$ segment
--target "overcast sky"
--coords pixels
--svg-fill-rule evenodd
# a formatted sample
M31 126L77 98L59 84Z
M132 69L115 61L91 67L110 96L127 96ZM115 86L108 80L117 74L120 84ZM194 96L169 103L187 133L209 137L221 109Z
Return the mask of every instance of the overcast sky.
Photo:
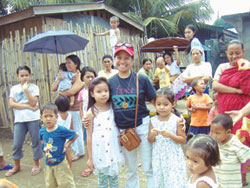
M236 14L238 13L249 12L250 10L250 0L210 0L210 3L214 11L214 15L210 16L212 17L211 25L217 18L218 13L219 15L219 17L226 15Z

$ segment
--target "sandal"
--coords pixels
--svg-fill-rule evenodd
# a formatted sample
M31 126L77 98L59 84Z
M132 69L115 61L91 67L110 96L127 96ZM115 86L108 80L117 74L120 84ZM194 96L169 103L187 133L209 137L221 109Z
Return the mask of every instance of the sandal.
M243 187L248 185L249 184L246 180L242 185Z
M41 171L41 167L35 168L34 166L31 171L31 176L34 176L40 173Z
M19 169L20 170L11 169L7 171L5 175L6 177L10 177L19 172L21 170Z
M0 171L5 170L9 170L13 168L13 165L11 164L7 164L4 168L0 168Z
M93 171L89 169L87 169L85 170L81 173L82 178L83 177L87 177L91 175Z
M72 162L74 162L78 160L83 157L84 157L84 155L80 156L74 155L72 155Z

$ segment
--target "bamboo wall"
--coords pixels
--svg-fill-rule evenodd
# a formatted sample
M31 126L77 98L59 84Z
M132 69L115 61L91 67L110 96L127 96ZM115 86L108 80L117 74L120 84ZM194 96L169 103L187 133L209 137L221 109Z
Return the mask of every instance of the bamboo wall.
M50 88L58 71L58 62L65 62L65 57L70 54L62 55L58 55L58 60L56 54L43 54L28 52L23 52L24 44L28 39L37 34L37 27L32 27L28 32L24 27L22 31L16 29L15 33L9 32L9 38L5 38L1 43L0 56L0 67L1 65L0 74L1 74L0 79L1 86L0 93L2 97L0 99L0 126L5 127L12 127L13 117L12 109L9 107L8 100L10 89L13 85L18 84L18 81L16 77L16 68L21 65L26 65L30 67L32 72L32 82L38 85L40 89L40 105L50 101L53 102L56 96L56 93L51 92ZM104 54L111 54L111 49L109 45L109 36L103 37L97 37L93 35L93 30L96 32L103 32L105 28L95 27L83 23L84 33L78 24L75 30L73 30L72 23L66 23L61 19L49 18L45 18L46 20L42 27L43 32L50 30L59 30L64 29L69 30L89 40L89 42L85 49L71 54L76 54L80 58L82 63L81 67L88 65L94 68L97 72L102 69L102 64L101 60ZM134 45L135 55L135 62L133 68L134 70L138 70L140 66L139 59L139 48L145 43L143 38L141 38L139 34L132 33L126 28L121 28L121 40L132 43ZM153 53L148 55L153 57Z

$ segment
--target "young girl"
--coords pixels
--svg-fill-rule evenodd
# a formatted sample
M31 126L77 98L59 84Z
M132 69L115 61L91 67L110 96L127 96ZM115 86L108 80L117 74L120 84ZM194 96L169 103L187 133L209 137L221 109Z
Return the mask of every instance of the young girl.
M118 70L117 69L113 69L114 65L113 67L113 60L112 56L108 55L104 55L102 59L102 63L103 63L105 69L98 72L98 77L104 77L108 79L112 77L114 75L118 73Z
M188 131L188 132L192 132L193 134L197 134L201 133L204 134L208 134L210 131L210 127L208 123L208 113L212 106L213 102L209 95L202 93L205 91L206 87L204 80L200 78L197 78L192 81L191 85L195 94L188 97L186 104L188 111L192 112L191 119L190 127Z
M218 94L215 90L213 94L212 98L213 96L213 101L214 105L209 112L208 117L208 125L210 125L213 119L219 114L218 110L218 106L217 97Z
M73 125L72 116L71 114L67 112L69 110L70 106L70 102L68 97L63 95L61 95L57 97L55 101L55 105L57 106L58 110L58 114L57 125L59 125L67 128L73 130ZM72 158L70 150L67 150L66 153L66 158L68 162L70 167L72 167Z
M85 116L86 116L88 104L88 97L89 97L88 93L89 83L97 76L95 70L92 68L88 66L85 66L81 71L81 79L84 83L85 84L83 89L80 92L78 96L78 101L80 101L80 116L82 120ZM80 176L87 177L92 173L92 170L90 169L85 169L87 170L83 170L83 171ZM86 128L84 127L83 127L84 131L84 138L85 142L87 138L86 132Z
M40 110L38 109L39 89L35 84L30 83L31 73L31 69L27 66L19 66L17 69L17 77L20 82L20 84L13 86L10 91L9 102L11 108L13 108L15 117L14 121L13 140L12 157L14 161L14 167L5 174L7 177L11 176L20 171L20 161L23 156L22 148L25 137L27 132L29 132L32 142L32 149L33 153L34 167L32 168L31 175L35 175L41 172L41 168L39 165L39 161L42 157L42 149L40 141L38 138L39 130L41 128L40 119Z
M186 165L189 170L192 174L188 182L188 188L218 188L219 184L216 177L212 167L217 165L218 163L219 165L220 159L219 148L217 142L211 137L207 135L201 134L199 134L193 137L193 134L189 134L187 139L188 141L186 149Z
M148 138L148 142L153 143L152 160L153 171L154 181L154 187L157 188L163 187L176 188L186 188L187 184L186 183L187 181L185 163L185 158L180 144L185 144L186 137L184 130L182 130L183 127L180 123L180 119L174 114L172 112L174 105L174 94L170 88L160 88L156 93L156 99L155 104L156 110L159 115L155 116L151 119Z
M108 181L111 188L119 187L118 183L118 179L119 165L122 165L124 161L122 150L121 150L118 138L119 133L114 120L114 115L113 110L111 106L111 102L110 91L107 79L102 77L100 77L93 80L89 88L89 103L88 107L87 118L92 120L88 127L87 132L87 142L88 158L87 165L89 169L94 169L94 173L98 175L98 187L108 187Z
M198 38L196 36L196 30L194 26L195 25L189 24L191 25L187 25L184 31L184 35L185 37L189 42L189 46L186 50L187 54L189 54L189 58L191 62L192 61L191 50L194 46L199 47L203 49L202 45ZM205 55L204 53L201 60L204 62L205 62Z

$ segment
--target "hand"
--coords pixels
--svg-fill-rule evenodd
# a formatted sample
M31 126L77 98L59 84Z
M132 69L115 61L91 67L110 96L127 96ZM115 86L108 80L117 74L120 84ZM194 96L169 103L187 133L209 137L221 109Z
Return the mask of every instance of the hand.
M174 44L173 49L175 52L178 51L178 46L175 46Z
M29 109L35 111L40 107L36 105L37 106L30 106L29 104Z
M90 126L91 122L91 119L84 117L82 119L82 123L86 129Z
M89 159L87 161L87 166L92 172L94 168L93 161Z
M155 137L156 136L158 135L160 131L157 129L153 128L152 130L151 128L151 135Z
M166 130L162 130L160 133L161 135L167 138L171 138L172 134L172 133Z
M64 79L63 75L62 74L63 71L61 70L59 70L58 77L59 82L60 81Z
M186 122L183 116L182 115L178 122L180 126L183 126L182 130L185 132L186 128L185 122L186 124Z
M236 94L243 94L243 93L241 89L236 89Z
M97 33L93 32L93 35L96 36L96 34Z
M26 82L22 85L23 90L27 90L29 86L29 82L28 81Z
M233 120L233 124L234 124L239 121L239 120L243 118L244 114L240 111L226 111L225 113L231 116L232 120Z

